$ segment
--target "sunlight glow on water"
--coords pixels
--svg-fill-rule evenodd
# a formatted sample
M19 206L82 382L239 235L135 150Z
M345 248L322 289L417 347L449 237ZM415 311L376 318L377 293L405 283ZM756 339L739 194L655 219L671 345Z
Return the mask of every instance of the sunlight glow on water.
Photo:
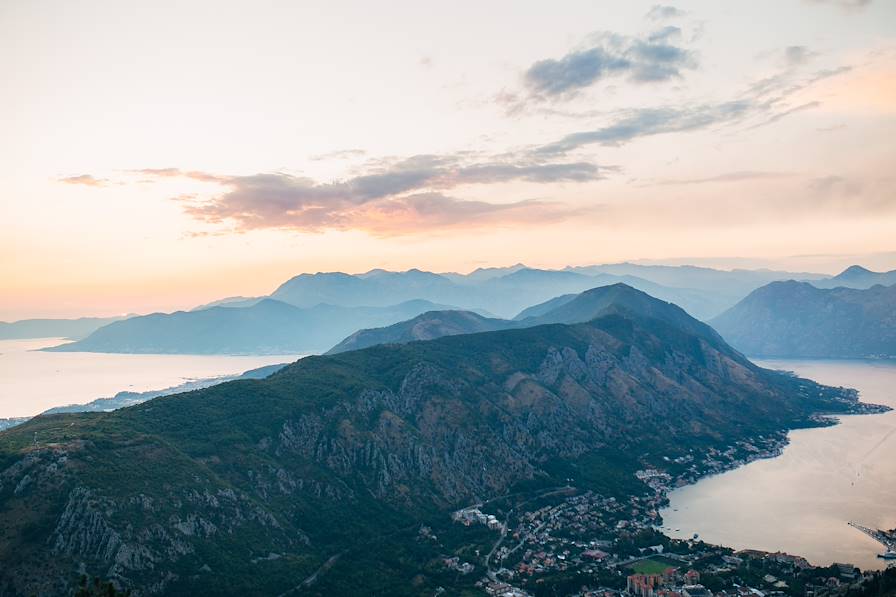
M252 356L115 354L64 352L38 352L39 348L57 345L65 341L58 339L0 340L0 418L28 416L35 415L51 407L88 402L101 397L110 397L120 391L143 391L165 389L191 380L236 374L261 366L296 361L299 355L274 355Z
M670 507L662 511L665 532L673 537L686 538L697 532L704 541L739 548L753 548L770 551L780 550L806 557L814 564L825 565L835 562L849 562L866 569L883 569L887 563L875 556L884 550L881 545L846 524L849 520L874 528L891 529L896 527L896 410L885 414L841 417L841 424L830 428L799 430L790 433L790 443L780 457L759 461L670 492ZM756 362L765 367L795 371L798 375L829 385L858 388L862 401L896 406L896 361L769 360Z

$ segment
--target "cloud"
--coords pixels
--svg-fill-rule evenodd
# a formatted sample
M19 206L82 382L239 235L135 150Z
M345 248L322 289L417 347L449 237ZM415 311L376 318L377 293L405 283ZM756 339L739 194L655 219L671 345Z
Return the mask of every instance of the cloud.
M745 99L717 104L707 104L690 107L672 107L637 109L625 111L616 117L614 121L607 125L593 130L571 133L555 142L540 146L534 150L535 155L548 156L562 155L586 145L597 144L607 146L620 146L637 138L665 133L684 132L705 128L713 125L731 122L743 117L753 109L753 104Z
M809 202L806 207L815 210L822 209L852 215L863 215L881 213L893 213L896 209L896 179L889 177L863 177L859 179L854 177L838 175L829 175L809 180L807 185Z
M198 171L183 171L177 168L146 168L128 171L134 174L139 174L151 178L164 178L183 177L205 182L222 182L222 177Z
M647 13L645 16L646 19L654 21L663 21L686 16L686 12L670 5L658 5L653 6Z
M95 187L103 187L108 185L109 181L105 179L99 179L89 174L83 174L81 175L71 176L58 179L61 182L65 184L80 185Z
M395 235L418 231L459 227L500 226L526 224L539 224L566 219L575 215L580 211L563 204L534 200L527 200L508 203L495 203L457 199L438 193L423 193L410 195L392 200L367 204L361 209L343 216L343 225L348 228L362 228L381 235Z
M216 224L232 223L239 230L267 228L285 228L308 231L331 229L357 229L393 234L430 228L472 224L501 217L514 222L533 221L569 213L569 207L554 203L533 201L498 203L464 200L444 195L443 191L466 185L483 185L519 181L538 183L586 182L601 179L598 166L585 162L540 162L529 159L515 162L496 158L470 162L464 154L450 155L421 155L380 164L359 175L343 180L324 182L280 172L246 175L222 175L173 169L146 169L137 171L144 176L154 172L159 177L177 176L214 183L224 190L205 200L191 195L177 198L188 214L200 220Z
M785 48L783 52L786 65L791 66L800 66L805 64L817 55L817 53L812 51L806 46L801 46L793 45Z
M355 158L364 156L367 152L362 149L353 148L351 149L338 150L330 152L313 155L309 158L315 161L336 160L342 160Z
M792 114L819 106L821 102L811 101L792 106L792 98L799 92L819 81L847 72L849 67L819 71L796 81L792 72L788 71L756 82L737 98L716 103L693 104L624 110L611 115L608 123L598 128L570 133L556 141L539 146L531 150L532 155L542 158L561 156L580 148L591 145L620 146L639 138L663 134L695 131L717 126L727 126L743 123L752 119L760 119L749 128L756 128L776 122Z
M567 99L604 78L623 76L636 83L662 82L681 77L683 70L696 68L697 62L694 53L676 44L682 35L678 27L666 26L643 38L638 38L609 33L601 33L591 36L589 47L571 52L558 59L543 59L532 64L524 73L524 83L531 99L541 100L552 99Z
M685 179L668 179L656 181L654 185L662 186L693 185L712 183L739 182L754 180L765 180L792 177L793 173L770 171L735 171L714 176L701 178Z
M831 175L810 180L808 185L811 192L817 196L825 198L842 197L855 197L863 192L863 186L861 183L842 176Z

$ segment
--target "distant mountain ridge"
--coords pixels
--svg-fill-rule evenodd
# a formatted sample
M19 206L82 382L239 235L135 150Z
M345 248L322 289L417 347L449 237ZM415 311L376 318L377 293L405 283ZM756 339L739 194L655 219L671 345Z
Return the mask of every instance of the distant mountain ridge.
M840 358L896 357L896 286L887 287L879 285L866 289L856 289L839 286L831 289L818 288L813 284L795 281L775 282L756 290L735 306L710 322L730 344L749 355L772 357Z
M816 280L811 281L813 285L820 288L831 288L842 287L860 289L867 289L877 285L890 286L896 284L896 270L884 272L875 272L858 265L854 265L849 267L839 274L828 279Z
M0 322L0 340L43 338L55 338L82 339L94 331L110 323L125 319L129 316L99 318L95 317L87 317L75 319L29 319L12 322Z
M105 326L80 341L45 349L49 351L64 352L84 351L95 352L193 354L302 354L323 350L359 328L390 324L407 319L423 312L446 307L428 301L414 300L387 307L346 307L320 304L305 310L274 299L264 299L247 307L216 306L192 311L181 311L170 314L161 313L137 317Z
M467 274L441 274L415 269L399 272L377 269L355 275L337 272L298 275L283 283L268 297L230 297L195 307L193 312L222 308L249 309L268 299L303 309L318 309L321 323L307 321L307 330L296 335L320 339L322 343L287 341L282 332L290 326L285 320L273 327L270 339L251 338L244 330L242 342L231 342L225 333L199 323L206 317L188 318L179 313L150 315L132 327L115 326L110 330L91 329L74 337L79 339L94 331L101 332L88 342L76 343L59 350L76 350L150 352L157 350L168 352L199 351L207 354L294 351L301 343L302 351L321 349L356 331L376 326L387 326L423 312L408 313L406 317L377 319L345 317L345 321L359 324L353 329L336 326L338 331L328 335L318 333L335 308L384 308L415 300L429 301L430 310L446 307L475 312L486 317L523 319L543 313L549 300L554 307L588 289L622 283L679 306L698 319L707 320L722 313L757 287L789 274L766 270L719 270L689 266L649 266L623 263L552 270L533 269L520 263L509 267L482 268ZM883 279L895 272L877 273L855 266L838 276L828 278L820 275L806 274L817 287L827 284L863 284L873 279ZM255 311L241 311L227 316L218 312L208 319L217 319L232 330L241 330ZM204 337L218 339L218 345L184 337L178 326L163 327L172 321L180 321L187 327L198 324ZM168 330L174 339L166 341L158 337L157 331L142 325L151 320ZM123 330L133 330L138 336L126 338ZM274 311L269 305L258 311Z
M575 294L594 287L622 282L658 297L678 304L697 317L704 318L717 314L735 302L706 291L682 287L670 287L635 276L604 273L583 273L571 271L534 269L518 265L513 267L478 270L466 276L455 274L438 274L414 269L403 272L373 270L365 274L353 275L336 272L299 275L282 284L271 294L272 298L302 307L312 306L321 302L349 306L380 306L417 298L453 305L466 310L480 309L508 319L528 306L565 294Z

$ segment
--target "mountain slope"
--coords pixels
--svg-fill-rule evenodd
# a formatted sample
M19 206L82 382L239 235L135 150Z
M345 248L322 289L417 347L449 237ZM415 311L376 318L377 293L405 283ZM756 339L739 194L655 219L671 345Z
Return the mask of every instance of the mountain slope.
M351 335L332 348L327 354L332 354L365 348L381 344L402 343L421 340L429 340L445 336L500 330L514 327L514 323L504 320L484 317L469 311L429 311L409 320L397 323L386 327L360 330Z
M349 336L328 352L332 354L387 343L404 343L417 340L428 340L444 336L527 327L552 323L572 324L585 322L610 313L630 312L638 315L662 320L706 337L718 338L715 332L708 326L693 319L678 306L655 298L626 284L618 283L587 290L578 294L562 295L523 310L514 320L489 319L470 312L458 311L446 311L425 313L411 320L402 322L383 328L361 330Z
M711 322L727 341L740 350L750 355L783 357L859 358L873 356L896 356L896 287L875 286L866 290L844 288L820 289L809 283L789 281L772 283L755 291L738 304Z
M80 339L85 337L97 329L107 324L125 319L125 317L96 318L88 317L76 319L34 319L22 320L10 323L0 321L0 340L40 338L61 338Z
M156 314L133 318L100 328L83 340L46 350L135 353L233 354L245 353L268 354L289 354L322 350L359 328L391 324L440 306L426 301L412 301L389 307L344 307L324 305L303 309L273 299L265 299L247 307L214 307L187 312L181 311L170 314Z
M325 563L338 558L363 582L363 587L346 587L341 577L325 576L306 592L317 595L364 594L433 594L439 582L430 570L401 568L397 559L357 570L352 559L373 539L411 542L423 522L444 519L447 510L526 486L552 487L571 483L621 497L646 490L632 475L638 467L663 465L666 459L807 423L812 411L847 411L855 398L850 393L758 368L714 337L695 334L671 323L627 312L608 314L586 324L556 325L446 337L428 342L375 347L331 356L306 358L263 380L232 382L189 393L165 397L114 412L42 416L0 435L0 594L66 593L81 572L97 574L149 594L281 594L295 587ZM402 539L401 529L414 529L411 539Z
M554 298L553 308L546 310L544 305L537 305L527 311L534 312L544 311L539 315L518 320L520 324L529 326L556 323L570 324L586 322L601 316L613 313L630 313L639 316L663 321L689 333L714 341L722 341L713 329L692 317L680 307L670 302L666 302L625 284L618 283L588 290L568 300L564 297Z

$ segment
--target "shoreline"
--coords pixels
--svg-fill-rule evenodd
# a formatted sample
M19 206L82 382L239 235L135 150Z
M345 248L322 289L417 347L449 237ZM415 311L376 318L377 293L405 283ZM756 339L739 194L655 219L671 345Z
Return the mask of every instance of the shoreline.
M856 397L854 408L847 412L818 412L811 415L809 420L818 423L814 425L795 426L781 432L783 436L776 441L771 437L763 452L749 455L745 458L724 462L714 470L702 473L695 477L680 475L671 479L674 484L666 484L655 488L665 502L664 510L670 509L671 505L669 494L684 487L693 486L702 481L725 474L762 460L770 460L781 457L791 443L790 434L795 431L836 427L843 424L842 417L870 416L885 414L896 409L887 405L861 401L858 397L860 392L851 388L842 388ZM683 537L675 537L669 534L673 530L666 526L662 515L658 512L658 521L654 527L656 531L674 540L685 541L691 540ZM866 568L853 564L864 572L879 572L887 569L888 565L881 568ZM723 542L718 543L706 543L721 548L731 548ZM739 551L760 551L748 546ZM816 568L831 565L811 563ZM878 559L887 562L879 554L875 554ZM675 529L675 532L682 533L681 529ZM780 550L776 553L786 553ZM818 362L814 358L811 362ZM850 521L843 521L845 525ZM701 536L700 541L705 541ZM894 567L893 563L889 567Z

